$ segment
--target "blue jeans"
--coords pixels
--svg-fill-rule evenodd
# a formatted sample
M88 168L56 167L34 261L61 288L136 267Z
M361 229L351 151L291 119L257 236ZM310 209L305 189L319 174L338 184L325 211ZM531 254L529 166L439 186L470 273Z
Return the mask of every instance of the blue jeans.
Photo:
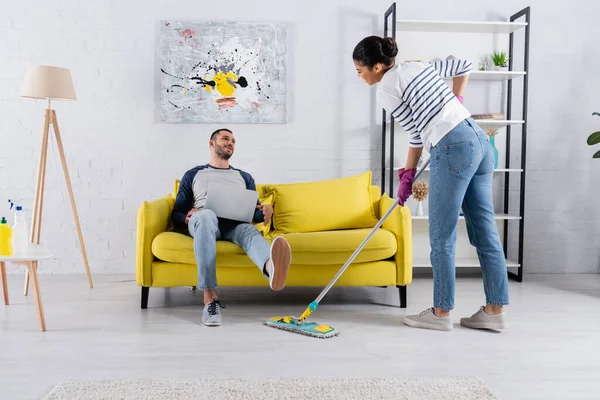
M444 310L454 309L455 291L455 255L457 228L461 206L465 218L469 241L476 248L482 271L486 304L491 305L505 305L509 303L508 282L506 262L495 219L492 191L494 164L493 150L486 133L470 117L457 125L437 144L431 148L431 169L429 194L431 259L433 272L434 294L434 307Z
M265 264L270 257L270 245L253 224L242 223L224 232L220 231L217 215L212 211L207 209L196 212L192 215L189 221L188 227L190 235L194 238L194 252L198 268L198 288L205 290L217 288L216 265L216 240L223 240L232 242L243 248L246 253L259 268L265 277L268 277L264 269Z

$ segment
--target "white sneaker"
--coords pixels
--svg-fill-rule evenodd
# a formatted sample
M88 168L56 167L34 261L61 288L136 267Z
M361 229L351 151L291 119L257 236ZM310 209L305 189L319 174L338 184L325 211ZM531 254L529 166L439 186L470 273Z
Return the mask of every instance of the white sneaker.
M468 318L461 318L460 324L465 327L475 329L502 330L506 329L507 327L506 317L504 312L496 315L492 315L488 314L484 311L486 307L482 306L475 314Z
M215 299L210 303L205 305L203 310L203 314L202 321L206 326L220 326L222 323L222 318L220 308L225 308L225 306L220 303L219 300Z
M436 330L445 331L450 331L454 328L451 320L449 316L443 317L439 317L435 315L432 308L429 308L417 315L409 315L404 318L404 323L409 326L419 328Z
M270 259L268 273L270 286L273 290L278 291L282 290L285 286L287 280L288 272L292 257L290 245L285 238L281 236L276 236L271 244L270 255Z

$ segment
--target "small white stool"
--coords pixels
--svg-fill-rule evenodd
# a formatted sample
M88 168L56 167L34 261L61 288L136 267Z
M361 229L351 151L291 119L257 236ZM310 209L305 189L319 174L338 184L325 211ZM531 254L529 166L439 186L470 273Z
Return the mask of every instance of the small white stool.
M38 261L53 257L52 253L48 250L37 244L30 243L27 251L23 254L7 256L0 255L0 273L2 281L2 285L5 305L9 306L9 300L8 287L6 273L6 262L11 262L18 265L23 265L27 267L29 275L32 279L32 285L34 292L39 321L42 331L46 331L45 321L40 291L37 271Z

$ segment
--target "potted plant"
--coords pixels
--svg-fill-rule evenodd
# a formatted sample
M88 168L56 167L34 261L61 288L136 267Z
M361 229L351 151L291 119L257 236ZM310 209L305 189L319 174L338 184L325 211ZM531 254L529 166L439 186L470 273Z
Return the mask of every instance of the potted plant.
M494 52L490 57L493 63L494 67L495 70L500 71L504 71L508 69L508 61L511 59L507 56L509 55L505 52L501 52L495 51Z
M413 194L413 198L417 199L417 216L423 216L423 209L422 202L427 198L428 194L428 183L423 180L419 180L413 184L412 190Z
M600 143L600 131L599 131L592 133L587 139L587 144L591 146ZM600 158L600 150L593 155L593 158ZM600 116L600 113L596 112L595 112L591 115L596 115Z
M484 57L479 63L479 71L484 71L488 70L488 61L486 58L488 57Z

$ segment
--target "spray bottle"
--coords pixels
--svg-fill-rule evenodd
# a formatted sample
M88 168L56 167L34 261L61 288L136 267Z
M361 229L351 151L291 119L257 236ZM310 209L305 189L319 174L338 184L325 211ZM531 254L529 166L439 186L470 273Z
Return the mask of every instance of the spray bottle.
M0 256L9 256L13 254L12 243L12 229L3 216L0 221Z
M14 254L25 254L29 246L28 235L25 217L21 205L16 205L16 208L14 216L14 223L12 229L12 246ZM11 211L15 204L10 200L9 201Z

